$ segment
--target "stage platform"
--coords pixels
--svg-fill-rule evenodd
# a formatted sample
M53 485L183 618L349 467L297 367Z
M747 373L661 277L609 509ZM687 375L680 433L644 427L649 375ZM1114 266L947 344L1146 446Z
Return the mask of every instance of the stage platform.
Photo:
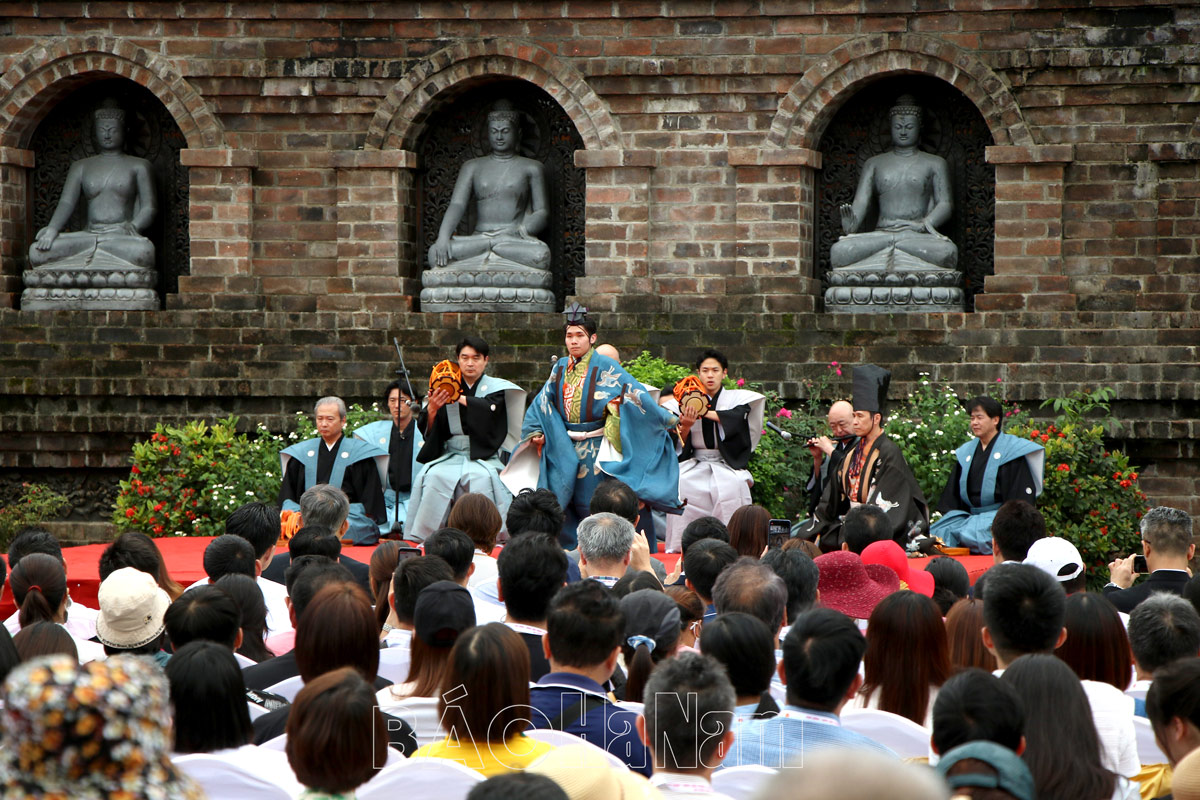
M107 544L96 544L83 546L64 548L63 553L66 560L69 590L74 600L92 608L96 608L99 579L98 561ZM163 554L169 572L173 578L185 587L205 576L202 564L203 552L212 537L171 537L154 540ZM966 556L955 558L966 566L972 582L993 564L992 556ZM343 547L343 554L367 564L375 548L369 547ZM6 583L0 602L0 613L6 618L15 608L11 591ZM653 556L663 562L668 572L673 570L679 555L658 553Z

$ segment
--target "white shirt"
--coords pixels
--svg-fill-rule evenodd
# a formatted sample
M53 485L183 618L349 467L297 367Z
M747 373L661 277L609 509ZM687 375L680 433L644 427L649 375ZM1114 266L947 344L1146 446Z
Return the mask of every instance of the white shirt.
M413 630L395 629L388 632L383 640L384 647L380 650L378 675L391 681L396 685L407 680L411 661L411 642L413 635Z
M468 580L468 587L477 590L486 598L492 602L499 603L499 598L497 585L498 575L498 562L496 558L476 550L473 556L474 572Z
M682 798L707 798L711 800L732 800L728 795L714 791L710 781L700 776L694 775L668 772L656 770L649 780L650 784L657 787L662 797L671 800Z
M292 630L288 609L286 604L287 594L286 586L259 576L256 580L263 596L267 612L266 623L268 636ZM209 579L204 577L189 585L185 591L200 586L209 585Z
M96 622L99 612L72 600L67 609L67 620L64 627L78 640L88 641L96 636ZM21 627L18 620L19 610L6 619L3 624L10 634L15 636Z
M218 750L207 754L171 754L171 761L182 771L200 783L210 797L267 798L277 797L280 789L295 797L305 789L297 779L284 752L249 744L241 747Z
M1081 684L1088 699L1100 741L1102 762L1105 767L1125 777L1132 778L1142 769L1137 751L1136 735L1133 721L1134 715L1134 699L1108 683L1082 679Z
M413 729L419 747L443 740L446 735L441 725L441 718L437 707L438 697L416 697L408 695L416 684L406 683L383 688L377 694L377 701L380 712L405 720Z
M492 622L503 622L506 617L506 607L495 600L487 597L481 590L468 585L467 590L471 595L474 602L477 627Z

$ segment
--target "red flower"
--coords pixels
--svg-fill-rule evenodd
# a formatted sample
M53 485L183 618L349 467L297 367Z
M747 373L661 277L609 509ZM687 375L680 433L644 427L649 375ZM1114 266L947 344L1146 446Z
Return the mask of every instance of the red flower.
M1123 488L1129 488L1131 485L1131 481L1127 480L1122 480L1119 485Z
M1135 472L1130 472L1129 475L1130 480L1135 481L1138 479L1138 474Z
M162 510L164 506L164 505L161 501L154 506L153 510L157 512Z
M134 474L140 474L140 469L135 465L131 467L131 472Z
M1040 436L1040 440L1044 443L1048 442L1050 437L1048 436L1050 435L1042 434L1044 435Z
M1058 471L1065 472L1070 471L1069 465L1064 463L1057 465L1056 470Z
M1090 516L1094 517L1099 516L1099 511L1095 509L1089 511L1089 516Z
M164 529L163 525L157 525L152 528L152 532L160 534L163 533Z
M1119 510L1119 506L1118 504L1114 502L1115 503L1111 503L1111 509L1115 510Z
M1121 478L1121 473L1119 472L1114 472L1113 475L1113 479L1116 480L1120 480Z
M1101 534L1104 535L1108 535L1108 526L1102 526L1100 529Z
M133 518L136 514L136 510L133 508L128 508L125 512L126 518Z
M1036 438L1040 436L1041 435L1039 430L1034 429L1030 433L1030 438Z

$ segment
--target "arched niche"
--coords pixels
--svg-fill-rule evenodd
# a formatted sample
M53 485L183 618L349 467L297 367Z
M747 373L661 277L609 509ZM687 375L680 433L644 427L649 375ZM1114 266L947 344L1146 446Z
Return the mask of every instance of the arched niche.
M50 221L58 202L71 163L98 154L93 135L93 111L107 98L113 98L125 112L126 139L125 152L152 162L159 213L144 234L155 244L159 299L177 291L179 276L189 273L189 172L180 162L180 150L187 147L186 139L167 107L148 89L124 77L78 77L80 85L62 96L35 127L27 147L34 152L34 164L27 183L26 226L30 243L34 234ZM86 204L80 203L65 230L84 230L86 223Z
M544 163L551 222L539 236L550 248L553 289L560 310L565 297L575 293L575 279L584 275L585 257L586 188L585 171L574 164L574 151L584 149L584 140L569 116L554 98L540 87L528 81L497 76L484 76L452 86L439 94L415 146L421 165L416 174L417 262L423 270L446 211L460 167L465 161L488 154L486 119L488 110L498 99L508 99L523 115L520 154ZM456 233L467 234L474 230L475 220L472 208L464 217Z
M984 277L993 274L995 215L995 169L985 161L984 148L994 143L988 124L973 103L954 86L938 78L925 75L905 74L886 76L862 87L835 112L817 142L823 163L815 178L816 275L821 278L823 294L830 268L830 247L843 234L838 206L852 201L866 159L892 148L889 111L901 94L912 94L923 110L921 149L947 159L953 189L954 211L951 220L940 232L950 237L959 248L958 267L964 274L964 290L967 310L973 309L974 295L983 290ZM874 230L875 214L874 208L861 230Z

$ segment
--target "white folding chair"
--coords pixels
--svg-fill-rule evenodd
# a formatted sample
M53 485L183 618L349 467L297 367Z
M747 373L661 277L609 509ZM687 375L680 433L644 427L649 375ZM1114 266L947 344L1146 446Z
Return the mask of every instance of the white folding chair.
M640 715L644 712L644 704L640 702L630 701L619 701L615 704L623 709L631 711Z
M483 781L483 776L478 772L448 759L420 757L416 757L403 760L395 766L386 768L356 791L357 800L392 800L396 797L410 797L415 798L436 797L440 800L463 800L474 785Z
M568 732L549 729L530 729L525 731L526 736L558 747L563 746L577 746L581 745L594 748L605 756L613 768L628 769L628 765L624 761L595 744Z
M302 787L297 784L293 774L284 782L276 769L253 770L245 765L218 755L208 754L189 754L172 757L172 762L200 785L210 800L290 800L298 794ZM285 788L284 783L294 784L292 792ZM283 766L287 766L285 759Z
M402 719L412 727L419 747L444 739L446 735L441 726L441 716L438 710L438 697L410 697L401 699L385 698L389 693L386 689L377 694L378 707L382 713Z
M877 709L857 709L844 711L840 716L842 728L858 733L891 749L902 758L925 758L928 754L931 734L929 730L902 716Z
M293 702L296 696L304 684L303 678L298 675L282 681L267 688L267 692L281 696L289 702Z
M407 681L410 666L411 654L410 648L406 646L381 648L377 674L395 684L400 684Z
M240 668L244 669L257 664L255 661L235 651L233 654Z
M769 780L776 774L776 770L765 766L757 765L742 765L717 770L713 773L711 778L713 789L717 792L727 795L734 800L749 800L757 795L765 784Z
M249 715L252 722L262 716L270 712L269 710L252 702L246 702L249 710Z
M285 752L286 748L287 736L285 733L266 741L258 746L263 749L281 752Z
M1147 695L1148 687L1146 686L1132 686L1124 691L1125 694L1135 699L1144 701Z
M1139 762L1143 765L1149 765L1169 763L1167 757L1160 748L1155 738L1154 731L1148 719L1140 717L1133 718Z

